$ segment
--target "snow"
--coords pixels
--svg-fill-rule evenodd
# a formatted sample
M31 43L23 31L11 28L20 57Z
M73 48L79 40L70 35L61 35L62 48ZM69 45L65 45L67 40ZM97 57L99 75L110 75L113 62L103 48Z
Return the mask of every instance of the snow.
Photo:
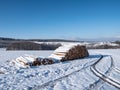
M49 44L59 44L60 43L62 45L72 45L73 44L84 45L88 47L92 47L90 46L97 47L103 45L117 46L118 46L120 45L112 42L39 42L35 41L34 43L40 44L44 43Z
M69 44L61 46L59 48L54 51L54 53L59 52L66 52L71 48L77 45L78 44Z
M102 59L103 60L96 65L96 69L100 72L104 74L109 68L110 66L111 68L111 64L112 62L110 56L106 56ZM101 67L102 67L102 68L101 69ZM104 68L104 69L103 70L103 68Z
M40 44L44 43L49 44L59 44L60 43L62 45L66 45L79 44L81 45L90 44L86 42L41 42L35 41L34 43Z
M56 83L56 84L54 88L54 90L66 90L65 85L64 87L63 83L60 82Z
M108 42L98 42L92 46L96 47L102 45L106 45L115 46L119 46L119 45L114 43Z
M106 83L102 85L97 89L102 90L120 90L116 88L107 83Z
M4 74L0 74L0 90L89 90L91 87L92 89L90 90L95 90L93 89L96 88L99 90L120 90L115 87L111 85L106 82L98 84L99 78L90 70L91 65L92 65L101 57L101 53L105 57L95 66L97 70L103 74L105 74L111 66L111 63L110 56L112 56L114 63L113 69L111 70L109 74L106 74L108 77L119 82L120 82L120 60L119 62L120 56L120 49L110 49L104 50L106 49L98 50L94 50L96 49L92 50L89 50L90 56L86 58L80 59L79 59L72 61L61 62L49 65L44 65L28 68L20 68L10 64L10 61L14 60L19 57L21 56L26 57L30 56L33 57L47 57L51 55L55 51L7 51L1 50L0 53L0 60L1 64L0 67L0 71L4 72Z

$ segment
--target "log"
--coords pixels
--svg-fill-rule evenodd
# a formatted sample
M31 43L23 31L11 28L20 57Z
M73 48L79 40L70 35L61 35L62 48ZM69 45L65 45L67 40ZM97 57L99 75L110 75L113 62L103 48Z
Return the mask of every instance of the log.
M68 50L69 51L65 53L67 54L60 60L62 61L66 61L71 60L78 59L86 57L90 56L89 55L89 54L85 46L82 46L78 45L76 46L75 46Z

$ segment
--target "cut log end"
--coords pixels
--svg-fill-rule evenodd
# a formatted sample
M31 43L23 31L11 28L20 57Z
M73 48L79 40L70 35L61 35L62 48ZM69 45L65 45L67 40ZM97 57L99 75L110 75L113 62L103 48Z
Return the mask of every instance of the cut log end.
M82 46L78 45L76 46L75 46L68 50L69 51L65 53L67 54L60 60L62 61L66 61L71 60L78 59L86 57L90 56L89 55L89 54L85 46Z

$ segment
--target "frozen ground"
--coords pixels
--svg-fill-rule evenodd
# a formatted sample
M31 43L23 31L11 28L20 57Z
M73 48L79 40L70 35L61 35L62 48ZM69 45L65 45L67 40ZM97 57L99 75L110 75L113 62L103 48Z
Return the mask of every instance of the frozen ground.
M90 56L86 58L74 60L75 61L70 61L49 65L43 66L45 65L33 67L24 69L25 68L19 68L8 63L10 62L10 61L15 59L20 56L24 56L26 54L36 56L41 56L46 57L50 55L54 51L8 51L0 50L0 63L1 61L0 70L1 74L0 75L0 90L119 90L120 82L120 55L120 49L111 49L106 50L89 50ZM100 57L104 56L103 57L103 58Z

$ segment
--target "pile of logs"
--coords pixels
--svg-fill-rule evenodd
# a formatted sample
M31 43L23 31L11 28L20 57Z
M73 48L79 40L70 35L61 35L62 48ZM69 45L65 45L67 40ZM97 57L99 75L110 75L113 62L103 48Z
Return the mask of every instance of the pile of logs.
M77 45L69 45L71 46L67 45L69 46L62 46L55 50L54 53L49 56L51 58L57 59L61 61L65 61L78 59L86 57L90 56L89 55L89 54L85 46Z
M34 61L30 63L26 63L26 65L33 66L38 66L42 65L53 64L55 62L50 58L35 58L35 60Z
M65 55L61 60L62 61L72 60L82 58L89 56L89 54L85 46L82 46L79 45L75 46L68 50Z
M16 58L16 60L12 60L11 63L11 64L16 65L20 67L26 68L31 66L35 66L46 65L55 63L55 60L50 58L46 58L36 57L31 57L29 56L25 57L19 56L21 57Z
M56 51L52 54L51 54L49 58L34 57L26 56L28 57L22 57L22 56L17 58L17 59L13 61L13 64L16 64L23 67L35 66L46 65L51 64L62 61L66 61L78 59L83 58L89 56L89 54L85 46L75 45L71 46L61 46L60 48L56 49Z

